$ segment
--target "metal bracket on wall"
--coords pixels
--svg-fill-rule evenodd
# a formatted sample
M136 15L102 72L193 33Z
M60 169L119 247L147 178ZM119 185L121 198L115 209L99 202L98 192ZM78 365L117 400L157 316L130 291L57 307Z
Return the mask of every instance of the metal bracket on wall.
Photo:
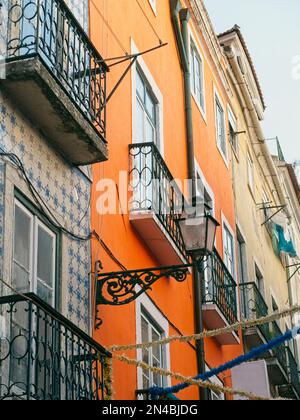
M269 210L276 210L275 212L262 223L262 226L266 225L269 221L270 221L278 214L286 208L286 205L282 205L278 206L265 206L259 209L264 211Z
M104 60L107 62L107 61L118 60L107 67L110 69L115 66L123 63L130 60L130 63L125 70L116 84L113 88L109 95L107 97L105 103L102 108L103 109L107 104L119 87L132 67L136 62L139 57L154 51L168 45L167 43L163 43L165 44L160 44L160 45L142 52L122 57L117 57Z
M296 267L296 269L293 273L293 275L292 273L288 279L288 283L300 270L300 261L299 263L293 264L289 266L286 267L287 269Z

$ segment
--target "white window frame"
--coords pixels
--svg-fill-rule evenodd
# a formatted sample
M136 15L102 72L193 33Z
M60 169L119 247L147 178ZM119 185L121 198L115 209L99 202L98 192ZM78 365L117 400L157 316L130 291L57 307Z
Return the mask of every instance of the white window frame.
M236 134L237 130L238 132L237 119L233 111L232 112L232 108L228 105L227 107L228 117L228 122L229 122L228 126L229 140L230 138L230 124L234 129ZM236 146L235 148L231 141L229 141L236 155L238 155L239 149L238 138L237 134L235 138L236 142Z
M220 96L217 91L216 87L214 85L214 107L215 121L215 125L216 141L217 147L222 157L227 168L229 169L228 152L228 142L226 133L227 133L226 109L226 108ZM218 101L223 110L224 135L225 145L226 150L225 155L222 149L221 145L219 141L219 131L217 113L217 101Z
M202 116L205 123L207 124L206 105L206 100L205 77L205 62L204 57L201 51L199 45L200 41L199 43L198 37L196 41L196 39L190 27L188 32L189 36L189 59L190 65L191 81L190 79L191 90L192 96ZM202 66L202 82L203 94L202 92L203 98L203 108L199 101L193 88L192 60L193 56L192 57L192 52L193 46L200 59Z
M143 57L139 56L136 62L132 67L131 75L132 91L132 143L141 143L141 139L138 139L137 130L137 121L136 117L137 101L136 87L137 73L138 66L148 84L157 103L156 106L156 126L157 144L162 157L164 157L164 125L163 114L164 105L163 96L148 67L145 62ZM131 54L137 54L140 52L135 43L133 39L131 39Z
M254 190L255 183L254 176L254 164L253 160L249 151L247 151L247 180L250 191L251 191L253 195L255 191Z
M147 132L146 127L147 127L147 123L151 126L153 131L154 131L154 136L155 138L154 143L159 145L159 140L157 122L157 104L156 99L153 94L151 90L149 89L147 81L139 68L136 72L136 77L140 78L146 91L146 93L154 103L155 121L155 126L146 108L146 105L139 96L140 96L137 91L136 94L136 105L140 104L139 105L143 112L143 121L144 119L143 128L143 135L141 139L136 141L142 142L145 141L145 142L149 142L149 140L145 137L147 136Z
M153 11L156 17L157 15L157 4L156 0L148 0L149 4L150 4L151 8Z
M225 262L225 228L226 228L232 237L233 241L233 256L234 260L233 263L233 271L232 276L236 282L237 278L237 264L236 245L236 239L234 231L223 213L221 218L222 220L222 234L223 250L223 254L224 264Z
M15 197L13 203L14 207L13 234L13 239L12 243L13 249L12 255L13 263L15 263L14 255L15 249L14 250L15 240L15 206L19 207L31 220L30 235L30 269L29 280L30 288L29 292L37 293L38 278L37 275L38 253L38 230L40 226L53 240L54 247L53 248L53 259L52 263L53 267L53 279L52 277L53 291L52 301L51 303L53 307L55 306L56 290L56 284L55 280L56 276L56 262L57 240L57 235L42 222L39 217L30 211L19 199ZM13 271L13 265L12 268Z
M142 313L145 312L148 314L151 319L153 319L161 331L164 337L169 337L169 322L151 301L147 295L141 295L136 302L136 343L142 343L142 334L141 321ZM164 369L170 370L171 363L170 362L170 348L169 344L163 346L163 360L165 365ZM143 389L143 372L142 368L137 368L137 383L138 389ZM164 386L168 387L171 386L171 377L163 377ZM142 349L137 349L137 360L142 360Z
M215 217L215 195L212 188L211 187L207 181L200 166L198 161L195 158L195 162L196 176L198 176L201 180L205 189L212 200L212 216Z

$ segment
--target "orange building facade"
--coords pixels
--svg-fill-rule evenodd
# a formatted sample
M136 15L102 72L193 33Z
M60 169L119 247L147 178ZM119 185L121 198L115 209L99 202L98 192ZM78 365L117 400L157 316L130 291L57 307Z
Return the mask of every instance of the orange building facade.
M173 205L184 195L186 200L191 199L183 181L191 178L191 168L201 187L196 193L203 198L220 225L217 231L215 254L205 263L203 279L203 311L204 329L220 328L239 320L235 217L230 146L232 112L230 106L230 88L226 81L224 57L202 2L197 0L179 3L166 0L90 0L90 38L109 65L118 61L111 58L137 54L159 47L138 57L107 104L107 137L109 144L109 161L93 166L92 227L100 239L92 241L92 267L101 268L100 273L184 264L187 260L179 231L174 221L174 212L165 216L163 209L171 192ZM195 333L195 311L193 279L191 275L182 284L169 277L161 279L134 301L125 305L98 305L93 337L105 346L133 344L175 335L186 335ZM196 347L194 342L184 343L173 343L164 347L125 352L129 357L188 376L198 375ZM176 384L171 380L119 362L114 362L113 371L114 399L137 399L137 390L144 390L153 385L164 386ZM243 353L242 336L232 334L205 341L205 360L208 369L215 367ZM188 133L186 109L186 84L183 76L190 73L192 123L193 156L188 154ZM110 68L107 79L109 94L129 66L129 60ZM179 399L199 399L199 390L194 386L178 394ZM231 376L229 372L214 380L218 385L231 386ZM184 73L181 47L189 62L189 72ZM224 395L210 393L210 398L223 399ZM172 188L172 179L177 179L178 188ZM159 179L161 188L155 187L154 179ZM181 36L176 33L176 19Z

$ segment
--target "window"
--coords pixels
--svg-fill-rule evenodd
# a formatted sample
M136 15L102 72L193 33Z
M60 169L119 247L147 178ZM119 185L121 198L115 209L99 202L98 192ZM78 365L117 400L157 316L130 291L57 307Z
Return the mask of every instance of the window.
M25 206L15 197L14 206L13 254L13 264L12 271L13 287L20 293L33 292L50 305L55 306L56 253L57 249L57 235L47 227L37 215L31 205ZM22 392L26 387L28 371L28 358L23 356L26 352L26 340L29 340L28 321L22 311L18 310L12 317L11 330L11 334L16 337L21 336L25 338L16 342L14 351L16 355L20 355L20 360L16 357L10 359L10 366L9 375L10 381L16 387L16 393ZM36 369L36 365L32 364L31 369L32 381L38 383L42 383L46 393L52 379L51 375L47 375L44 370ZM40 323L40 334L47 334L51 338L51 327L42 327L43 319ZM40 348L38 351L43 353L41 360L46 357L50 360L51 356L49 352ZM30 207L34 211L29 211Z
M254 194L254 175L253 162L251 157L249 153L247 155L247 168L248 180L248 184L250 189Z
M264 282L264 278L261 272L255 263L255 282L257 287L259 291L264 298L265 295Z
M142 75L138 69L136 79L136 98L137 96L136 104L137 126L137 142L150 142L154 143L158 146L157 120L156 111L157 102L154 97L154 96L145 80Z
M237 123L233 113L232 112L229 107L228 111L229 129L229 139L232 146L236 154L237 152L238 154L238 137L236 133L237 133Z
M161 329L153 322L147 313L143 310L141 313L141 322L142 338L142 342L145 343L161 340L163 337L163 333ZM142 350L142 360L146 363L153 367L164 368L165 364L163 350L163 346L156 346L148 348ZM143 381L143 389L147 389L153 386L163 387L163 379L161 375L148 371L144 370L142 371Z
M215 106L216 104L216 120L217 140L217 144L220 151L225 160L227 160L227 147L226 138L225 119L225 115L224 110L219 99L216 94L215 102L216 100Z
M57 238L55 233L48 228L38 217L27 209L19 200L15 199L14 208L14 233L13 256L13 285L18 292L34 292L47 303L54 306L55 302L56 253Z
M247 263L246 246L245 241L239 229L237 229L238 249L238 263L240 280L240 284L244 284L247 283Z
M205 111L205 106L204 83L204 77L203 62L199 54L193 41L191 41L191 71L192 81L191 79L192 87L192 93L193 93L197 103L204 113Z
M235 269L234 248L234 239L232 235L226 225L224 223L223 231L224 251L224 262L227 268L232 276L235 277Z

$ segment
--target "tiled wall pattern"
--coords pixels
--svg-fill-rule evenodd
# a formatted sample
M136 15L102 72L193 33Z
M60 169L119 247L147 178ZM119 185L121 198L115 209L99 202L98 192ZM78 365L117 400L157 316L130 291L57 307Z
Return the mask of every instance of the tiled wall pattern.
M23 163L29 178L39 193L62 223L69 230L80 236L87 236L90 231L90 182L81 171L74 167L69 166L55 150L51 148L45 140L39 133L0 92L0 147L6 151L15 153ZM67 303L68 317L80 327L87 331L89 323L89 312L90 286L89 282L90 262L90 241L80 242L65 237L67 243L68 275L66 279L67 294L65 299ZM0 256L3 256L3 217L5 209L4 204L4 166L1 161L0 168ZM1 257L1 274L3 271L3 262ZM11 237L4 239L11 241Z

